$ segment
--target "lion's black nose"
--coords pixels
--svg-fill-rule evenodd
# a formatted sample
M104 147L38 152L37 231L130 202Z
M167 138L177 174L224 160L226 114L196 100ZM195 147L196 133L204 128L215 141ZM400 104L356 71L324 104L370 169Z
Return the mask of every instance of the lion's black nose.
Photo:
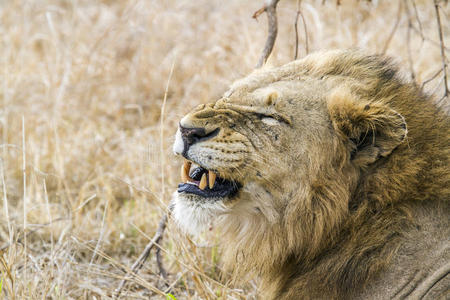
M217 135L220 129L218 128L208 132L205 128L187 128L180 125L179 127L180 129L182 139L184 143L184 152L187 152L188 148L195 143L207 140Z

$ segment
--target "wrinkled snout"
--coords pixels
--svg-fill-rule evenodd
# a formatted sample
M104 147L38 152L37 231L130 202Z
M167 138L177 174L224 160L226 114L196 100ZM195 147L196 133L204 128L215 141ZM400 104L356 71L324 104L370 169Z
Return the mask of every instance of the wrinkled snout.
M208 130L202 127L198 127L194 128L186 127L180 123L175 138L175 142L173 148L174 153L178 155L182 155L186 158L186 154L189 149L189 147L199 142L205 141L210 139L216 136L219 132L221 128L216 128L212 130Z

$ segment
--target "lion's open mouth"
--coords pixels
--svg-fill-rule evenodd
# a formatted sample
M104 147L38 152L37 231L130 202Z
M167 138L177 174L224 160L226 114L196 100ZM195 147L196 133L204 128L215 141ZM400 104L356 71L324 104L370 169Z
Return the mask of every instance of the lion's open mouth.
M178 192L192 194L207 198L221 198L234 196L240 188L240 184L220 177L215 172L206 169L200 166L194 167L191 171L192 162L186 160L181 169L181 175L183 183L178 185Z

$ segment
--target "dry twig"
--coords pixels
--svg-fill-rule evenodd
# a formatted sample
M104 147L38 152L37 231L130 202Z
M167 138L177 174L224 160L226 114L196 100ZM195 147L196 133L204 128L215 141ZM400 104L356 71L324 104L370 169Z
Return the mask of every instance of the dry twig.
M157 247L156 252L156 260L158 268L160 272L160 274L166 281L168 278L167 272L163 266L162 262L161 249L160 247Z
M382 54L385 54L394 35L397 30L399 24L401 19L402 5L402 1L399 1L399 6L398 8L396 20L394 25L392 29L384 47L382 51Z
M434 40L427 37L428 36L423 35L423 40L426 41L435 46L440 47L440 43ZM420 30L416 27L413 24L411 28L418 34L421 35ZM450 52L450 48L444 46L444 51L449 52Z
M423 28L421 20L420 20L418 12L417 7L414 0L411 0L414 10L416 19L419 26L419 29L420 35L422 39L423 41L424 39Z
M306 54L310 53L309 52L308 36L307 27L304 16L300 8L301 4L301 0L297 0L297 10L296 17L294 25L296 41L295 44L295 49L294 60L296 60L298 56L298 41L299 43L298 34L298 22L299 16L301 16L303 24L304 31L305 37L305 46Z
M166 213L159 222L157 230L154 236L150 242L146 246L144 250L140 256L135 262L132 266L130 273L126 275L120 283L114 294L114 298L119 298L122 291L127 282L142 268L145 262L149 256L152 249L158 244L159 244L163 236L164 230L165 230L168 216ZM167 274L163 268L161 269L162 265L159 260L161 255L157 255L157 263L160 268L161 274Z
M267 14L268 20L268 35L263 51L257 64L255 68L259 68L264 65L271 53L276 39L278 29L277 20L276 10L276 6L280 0L266 0L264 6L253 14L253 18L258 19L256 18L264 12L268 13Z
M441 53L442 64L442 68L444 79L443 78L444 84L444 93L443 97L438 101L440 101L448 96L450 93L448 85L447 68L447 64L445 52L444 50L445 48L443 37L442 28L439 11L439 5L438 0L434 0L434 3L439 34L440 45Z
M422 91L423 90L426 84L427 84L435 79L442 71L442 69L439 69L437 72L428 79L424 81L423 82L421 86Z
M411 78L414 82L416 78L412 56L411 45L411 39L412 19L411 14L408 6L408 2L406 0L405 2L405 10L407 15L408 21L407 34L406 38L407 40L407 44L408 62L410 70ZM413 0L413 4L415 8L415 4ZM416 13L416 17L418 18L418 16Z
M336 5L339 6L341 5L341 0L336 0ZM326 1L327 0L322 0L322 3L320 4L324 5Z

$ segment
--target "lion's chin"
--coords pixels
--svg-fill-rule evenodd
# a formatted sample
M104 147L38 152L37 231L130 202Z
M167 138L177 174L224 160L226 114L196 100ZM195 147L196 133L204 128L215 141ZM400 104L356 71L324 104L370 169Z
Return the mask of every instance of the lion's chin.
M206 202L204 197L193 194L189 194L177 192L174 192L171 204L171 212L172 216L180 228L187 233L193 235L197 235L209 229L213 221L225 213L229 210L223 203L227 200L224 198L213 198L215 199L208 198Z

